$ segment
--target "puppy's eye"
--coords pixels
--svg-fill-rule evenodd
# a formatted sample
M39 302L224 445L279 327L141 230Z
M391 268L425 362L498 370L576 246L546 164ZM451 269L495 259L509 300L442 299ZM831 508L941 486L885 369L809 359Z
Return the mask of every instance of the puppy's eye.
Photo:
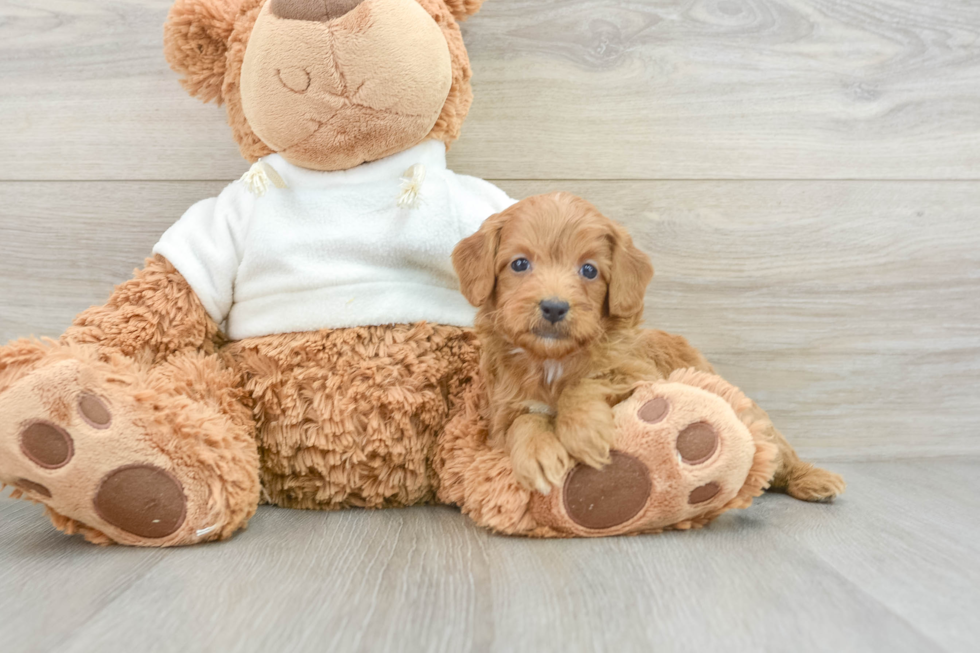
M525 258L518 258L511 262L510 266L513 271L518 273L527 271L530 267L530 261Z
M597 267L589 263L585 263L580 269L580 274L587 279L591 280L596 278L598 274L598 270Z

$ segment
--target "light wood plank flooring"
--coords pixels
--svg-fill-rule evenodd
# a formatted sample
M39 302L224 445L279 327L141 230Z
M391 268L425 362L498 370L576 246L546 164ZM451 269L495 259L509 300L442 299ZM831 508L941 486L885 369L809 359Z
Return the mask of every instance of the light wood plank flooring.
M706 530L655 536L575 541L533 541L489 535L450 507L323 513L261 508L248 530L229 542L177 550L100 549L55 532L36 506L0 499L0 628L6 653L33 651L444 651L448 653L496 651L817 651L975 651L980 637L980 530L975 516L980 508L980 459L939 459L924 461L831 464L851 482L848 494L833 505L799 503L783 495L766 495L748 510L727 514Z

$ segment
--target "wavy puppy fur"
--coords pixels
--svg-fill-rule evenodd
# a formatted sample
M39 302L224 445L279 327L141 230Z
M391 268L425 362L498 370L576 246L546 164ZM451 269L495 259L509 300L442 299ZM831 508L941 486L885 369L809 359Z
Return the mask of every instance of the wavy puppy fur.
M598 468L609 462L615 431L612 407L628 396L635 383L662 379L683 368L714 372L707 360L682 337L640 328L645 290L654 273L648 257L636 248L627 232L583 199L564 193L534 196L487 220L478 232L458 245L453 258L467 300L480 308L475 326L482 344L481 373L488 394L491 443L509 452L516 476L523 486L545 493L561 483L576 461ZM764 438L778 448L774 485L805 501L830 499L844 489L838 476L803 463L761 409L753 403L749 409Z

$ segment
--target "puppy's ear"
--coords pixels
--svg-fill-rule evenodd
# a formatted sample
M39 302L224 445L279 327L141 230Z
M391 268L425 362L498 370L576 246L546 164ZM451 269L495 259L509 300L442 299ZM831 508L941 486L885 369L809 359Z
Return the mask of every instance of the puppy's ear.
M612 239L613 243L612 266L608 291L609 310L612 317L626 318L642 315L645 290L655 273L649 257L635 246L629 233L620 225L613 223Z
M457 20L461 21L478 12L484 0L444 0L450 11Z
M164 30L164 46L165 56L172 69L183 76L181 83L189 93L205 102L216 101L221 104L228 46L242 0L176 0L170 10Z
M478 231L457 244L452 255L452 262L460 282L461 292L473 306L480 307L486 303L493 292L496 280L495 259L499 245L500 233L504 220L503 214L496 214L485 220Z

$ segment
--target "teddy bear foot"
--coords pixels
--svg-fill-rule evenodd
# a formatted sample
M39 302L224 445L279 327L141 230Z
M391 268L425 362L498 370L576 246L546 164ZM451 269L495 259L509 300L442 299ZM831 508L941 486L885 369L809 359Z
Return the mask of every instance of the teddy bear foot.
M175 441L181 438L159 418L158 404L166 402L135 381L101 363L69 358L49 363L27 374L0 395L0 482L16 487L14 494L46 505L54 526L71 534L78 531L95 543L117 543L140 546L171 546L214 539L220 532L209 486L194 460L193 451Z
M701 527L728 509L746 507L764 490L773 474L775 446L759 439L743 421L749 403L742 393L716 376L683 369L666 380L639 386L631 397L613 409L619 433L610 464L599 470L581 464L570 470L559 492L532 495L530 510L537 523L567 536L602 536Z
M97 541L109 540L131 544L172 542L187 538L188 513L200 512L199 497L187 497L179 471L154 447L133 399L98 379L96 374L78 361L66 360L35 370L0 396L0 479L33 500L46 504L52 512L79 523L70 525L55 517L55 524L79 530Z

